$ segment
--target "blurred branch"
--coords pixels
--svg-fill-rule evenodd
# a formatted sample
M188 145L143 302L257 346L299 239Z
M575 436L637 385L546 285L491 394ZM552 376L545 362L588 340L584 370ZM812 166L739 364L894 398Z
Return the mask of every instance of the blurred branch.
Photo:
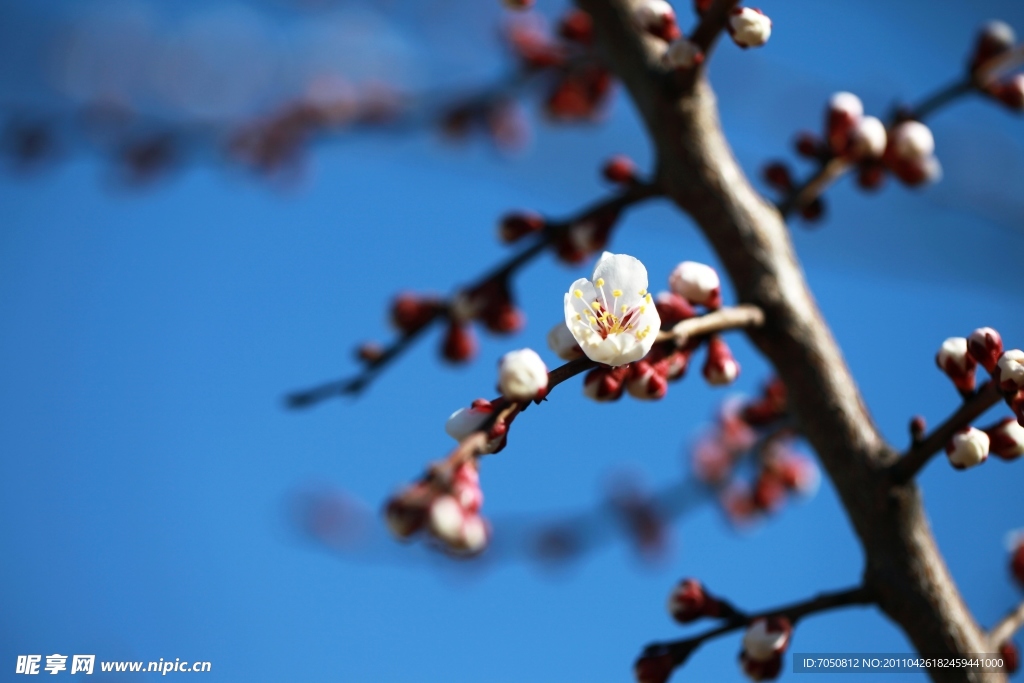
M732 10L739 4L739 0L714 0L702 16L690 39L700 50L705 56L709 55L718 37L726 28Z
M1024 602L1021 602L998 622L990 631L988 635L990 644L994 652L997 651L1000 646L1011 638L1019 630L1024 626Z

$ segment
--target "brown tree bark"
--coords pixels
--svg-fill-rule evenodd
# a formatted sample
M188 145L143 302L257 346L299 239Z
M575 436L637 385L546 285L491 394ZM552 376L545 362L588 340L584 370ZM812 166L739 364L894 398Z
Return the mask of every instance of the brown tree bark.
M723 136L713 92L702 70L690 75L667 72L659 63L665 44L643 34L633 23L630 0L578 0L578 4L593 16L598 43L629 92L655 147L659 179L668 197L693 218L711 244L728 273L741 302L755 304L765 312L765 325L749 331L750 338L771 362L786 385L801 430L816 451L843 504L865 553L864 582L882 611L898 624L921 655L953 655L991 652L991 647L963 600L936 545L915 482L895 486L886 468L897 456L876 429L840 351L811 294L781 214L752 188ZM961 669L934 668L929 672L934 681L1006 681L1002 674L968 673Z

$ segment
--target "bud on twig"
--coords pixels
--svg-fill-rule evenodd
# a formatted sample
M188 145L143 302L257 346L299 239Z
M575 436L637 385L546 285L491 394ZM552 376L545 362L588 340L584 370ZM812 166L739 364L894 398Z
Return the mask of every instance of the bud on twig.
M445 360L454 363L463 363L469 361L475 356L477 349L477 343L472 328L456 321L451 321L448 328L442 344L442 355Z
M714 598L708 595L699 581L692 578L688 578L681 581L670 594L668 602L668 610L670 614L677 622L685 624L706 616L711 617L719 616L721 611L719 602Z
M680 35L674 11L671 5L664 0L645 0L635 9L635 18L640 27L655 36L667 42L675 41Z
M537 214L524 212L509 214L503 217L499 223L498 228L499 238L506 243L512 243L530 234L541 231L545 226L544 218Z
M763 46L768 40L771 34L772 26L771 20L759 9L753 8L741 7L733 10L727 27L734 42L741 48L758 47Z
M1003 351L1003 344L1000 334L991 327L983 327L975 330L968 338L968 352L975 361L985 369L988 373L992 374Z
M702 372L706 380L711 384L717 386L730 384L736 380L740 371L740 366L733 356L727 344L719 336L712 336L708 343L707 357Z
M669 284L671 291L695 305L703 305L710 309L718 309L721 305L721 298L720 279L714 268L700 263L689 261L684 261L675 267L669 278Z
M636 182L636 166L630 158L624 155L616 155L607 161L602 169L602 174L607 180L620 185L629 185Z
M499 388L504 397L510 401L530 401L541 398L546 394L548 383L548 371L543 361L535 351L527 348L506 353L499 362Z
M1016 40L1015 34L1012 28L1004 22L996 20L987 23L979 30L969 66L972 75L983 65L991 59L1001 55L1013 48Z
M698 65L702 64L705 58L704 54L696 44L685 37L681 37L671 43L665 53L663 59L666 66L673 69L682 70L686 70Z
M1024 454L1024 428L1013 418L1007 417L991 427L984 429L990 440L990 453L1004 460L1014 460Z
M952 337L945 340L936 355L936 364L952 381L961 394L967 395L974 391L976 383L976 363L973 357L968 354L968 343L966 338L958 337Z
M990 442L989 436L985 432L973 427L967 427L955 433L945 447L948 459L953 467L961 470L970 468L985 462L989 454Z
M1024 389L1024 351L1017 349L1012 349L1004 352L1000 357L993 374L994 379L1000 383L1001 389L1005 392L1014 392Z

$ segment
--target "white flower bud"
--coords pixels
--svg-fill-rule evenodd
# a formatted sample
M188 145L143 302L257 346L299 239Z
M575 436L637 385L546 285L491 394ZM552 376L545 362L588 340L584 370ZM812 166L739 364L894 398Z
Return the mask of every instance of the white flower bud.
M843 114L854 120L860 119L863 116L864 110L862 102L858 96L849 92L842 91L833 94L829 101L829 111Z
M891 140L897 157L904 160L925 160L933 155L935 148L934 138L929 128L921 122L910 120L896 125L891 132Z
M1024 454L1024 428L1013 417L1007 417L986 431L990 439L990 453L1006 460L1013 460Z
M582 357L584 354L572 333L564 322L560 322L553 327L549 332L547 336L547 342L550 350L556 354L560 359L568 361Z
M790 630L777 625L772 625L766 618L758 618L750 625L744 635L742 643L744 651L750 659L757 661L767 661L784 650L790 637Z
M969 427L954 434L946 448L947 457L952 465L959 469L966 469L980 464L988 458L990 444L990 438L985 432L973 427Z
M716 307L720 304L720 279L714 268L697 262L685 261L676 266L670 275L669 280L670 289L675 293L694 304Z
M545 393L548 385L548 372L545 364L538 354L530 348L505 353L499 363L499 388L505 398L511 401L530 401Z
M940 368L948 372L956 371L965 372L973 366L973 360L968 354L968 342L966 338L960 337L952 337L945 340L942 344L936 356L936 361Z
M649 30L656 30L661 27L666 18L675 19L674 10L670 4L664 0L646 0L636 8L634 16L638 24L643 28Z
M1021 389L1024 388L1024 351L1017 349L1011 349L1003 353L998 362L996 368L1001 386L1005 390Z
M669 68L678 69L688 69L703 62L704 55L696 44L684 37L681 37L670 44L664 55L663 59L665 63Z
M850 134L851 153L857 158L879 158L884 154L887 144L887 133L884 125L877 117L868 116L860 119Z
M458 549L468 554L475 554L481 551L486 547L489 535L486 523L480 515L469 515L464 519L461 530L461 535L458 545Z
M461 539L463 523L466 516L464 511L455 498L449 495L444 495L439 497L431 504L429 516L429 527L432 534L447 545L457 545Z
M730 34L736 44L744 48L762 46L767 42L771 34L772 24L771 20L758 9L745 7L734 9L729 21L729 28Z
M453 413L446 422L445 429L446 433L457 441L462 441L473 433L479 430L490 414L491 410L474 406L469 408L461 408Z

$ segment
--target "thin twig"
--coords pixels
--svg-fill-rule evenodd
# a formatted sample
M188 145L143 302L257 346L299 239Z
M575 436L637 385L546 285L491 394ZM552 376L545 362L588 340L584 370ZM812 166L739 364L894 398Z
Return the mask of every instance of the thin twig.
M652 183L637 182L624 191L588 206L570 218L549 222L542 233L528 246L504 261L472 283L458 289L462 293L468 293L478 290L488 283L505 281L521 268L558 242L572 226L591 217L610 212L618 212L660 194L658 187ZM289 394L285 400L287 407L295 409L308 407L331 397L347 395L357 395L367 388L380 372L396 360L432 325L446 318L445 314L438 314L427 324L411 333L400 336L384 349L379 357L366 365L362 371L353 377L329 382L314 387ZM459 296L458 292L448 300L455 301ZM449 306L441 306L442 312Z
M988 638L994 653L1004 643L1010 639L1014 634L1024 626L1024 601L1023 601L1001 619L988 633Z
M915 477L934 455L941 451L956 432L968 426L977 418L1002 399L1002 395L996 382L990 380L976 393L965 401L956 412L930 434L915 444L898 460L890 467L890 475L894 484L901 485Z
M692 338L703 336L727 329L758 327L764 324L764 313L759 307L749 304L740 304L733 307L722 308L697 317L687 319L678 323L669 330L660 332L657 338L661 342L672 338L678 346L683 346Z
M807 600L780 607L751 614L746 614L734 609L734 614L721 625L689 638L649 645L644 651L668 651L678 667L704 642L744 627L761 617L784 616L794 625L801 619L812 614L844 606L872 604L874 600L869 590L862 585L850 589L820 594Z

